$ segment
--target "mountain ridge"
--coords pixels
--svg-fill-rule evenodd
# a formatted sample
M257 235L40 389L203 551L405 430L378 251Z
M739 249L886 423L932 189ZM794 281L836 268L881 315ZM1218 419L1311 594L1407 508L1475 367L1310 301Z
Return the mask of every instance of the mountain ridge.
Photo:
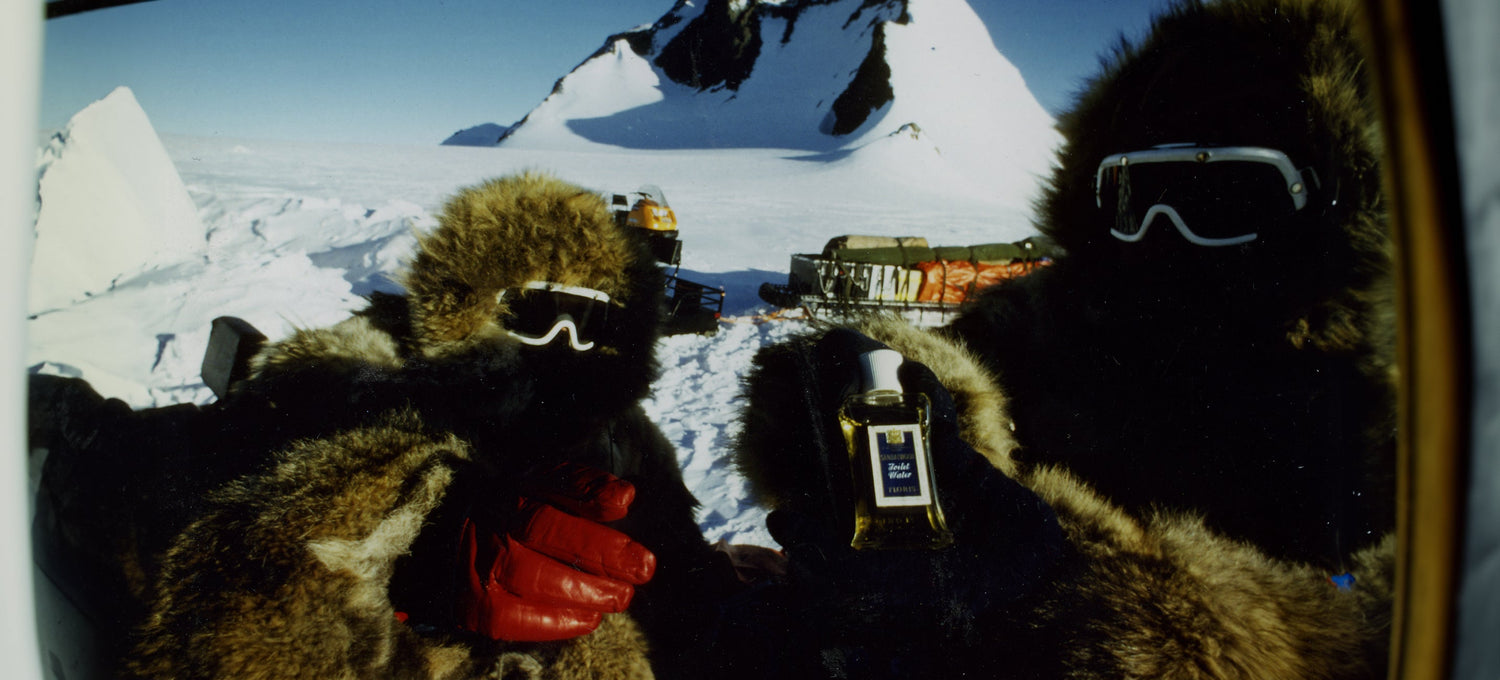
M1058 137L1051 117L1036 101L1015 67L996 49L984 25L964 0L791 0L784 2L709 0L701 4L681 1L655 22L610 36L600 48L555 82L550 95L497 138L495 145L512 148L586 149L600 146L647 150L722 148L783 148L819 155L878 143L903 125L915 124L958 172L998 176L1000 181L1033 181L1047 171Z

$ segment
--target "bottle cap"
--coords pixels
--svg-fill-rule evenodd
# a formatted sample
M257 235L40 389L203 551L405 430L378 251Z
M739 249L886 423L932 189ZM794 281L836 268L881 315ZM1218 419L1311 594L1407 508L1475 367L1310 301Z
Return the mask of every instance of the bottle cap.
M891 392L900 393L902 389L898 375L898 369L904 361L903 355L893 349L878 349L862 354L860 358L861 374L861 391L866 393L873 392Z

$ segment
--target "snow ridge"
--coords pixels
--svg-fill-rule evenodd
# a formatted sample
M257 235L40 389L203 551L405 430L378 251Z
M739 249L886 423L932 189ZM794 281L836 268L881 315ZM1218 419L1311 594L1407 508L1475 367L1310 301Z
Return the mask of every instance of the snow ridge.
M33 315L62 307L105 291L123 279L198 256L204 248L204 228L176 170L147 117L129 88L121 87L81 111L38 153L38 211L34 231L33 268L47 271L46 284L31 286L28 312Z

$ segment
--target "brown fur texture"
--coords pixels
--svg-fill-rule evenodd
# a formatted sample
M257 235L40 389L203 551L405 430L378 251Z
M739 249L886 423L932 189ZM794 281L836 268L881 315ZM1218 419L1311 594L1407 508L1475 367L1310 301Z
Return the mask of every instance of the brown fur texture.
M404 280L412 302L412 318L416 334L426 347L436 349L447 343L468 338L495 324L502 311L498 293L534 280L597 289L618 298L632 285L620 277L637 253L628 236L614 226L603 197L544 174L529 172L487 182L460 192L446 203L439 218L439 229L419 242L419 250Z
M816 458L805 454L807 431L793 425L802 419L789 417L787 410L756 408L761 403L788 402L805 411L811 411L816 398L796 378L805 367L798 365L818 336L833 326L822 326L820 332L805 334L761 350L745 382L749 406L740 415L742 423L732 454L733 463L749 482L749 491L758 504L775 509L803 502L821 492L806 487L806 481L819 477ZM972 445L998 468L1012 475L1016 468L1011 455L1016 448L1003 395L994 385L993 379L959 343L949 342L889 316L868 316L849 326L902 352L909 359L929 366L953 396L959 411L960 424Z
M1191 514L1156 512L1144 518L1125 512L1062 468L1016 465L1007 455L1016 445L1002 415L1005 398L983 367L962 349L896 321L871 319L852 326L929 367L954 394L964 440L988 458L992 464L1040 496L1055 512L1070 548L1040 590L995 617L975 650L949 650L956 655L972 654L973 666L996 678L1372 678L1380 675L1389 616L1394 541L1391 536L1353 557L1356 590L1339 591L1319 568L1272 558L1254 546L1218 535ZM795 423L803 421L801 399L788 397L802 390L794 345L813 342L816 333L761 352L749 380L743 430L734 455L758 499L772 509L797 508L823 493L815 466L818 453Z
M215 678L649 678L688 657L707 626L683 607L734 577L726 564L721 573L694 520L695 501L682 482L674 451L638 406L656 373L655 350L663 283L658 268L640 245L612 221L599 197L551 176L527 172L462 190L448 203L437 230L425 236L406 276L407 295L375 295L369 307L331 328L299 330L252 359L252 372L210 414L225 429L215 443L238 471L205 495L163 557L127 667L135 678ZM565 460L599 467L634 482L638 497L626 519L613 525L658 555L657 578L637 590L629 614L611 615L590 635L560 642L524 644L488 640L456 629L451 611L458 571L455 529L466 516L503 521L514 510L517 485L529 469ZM523 345L503 332L497 293L537 279L608 292L613 309L593 351Z
M1122 512L1064 471L1041 467L1028 473L1022 480L1053 507L1077 554L1059 572L1068 576L1053 580L1030 620L1050 640L1069 640L1055 664L1069 678L1372 678L1380 675L1384 639L1389 633L1390 584L1376 577L1377 570L1394 561L1392 536L1360 554L1356 592L1337 590L1319 568L1271 559L1256 548L1215 534L1194 517L1161 512L1142 522Z
M416 414L391 413L383 426L354 430L324 439L302 441L278 455L271 472L238 480L212 495L209 510L186 530L166 557L160 592L129 670L140 677L169 678L390 677L396 675L437 678L484 677L501 669L531 668L537 672L528 677L652 678L640 633L626 617L614 617L593 635L570 644L534 645L486 643L420 636L397 618L387 592L397 558L407 553L454 478L455 463L471 458L469 448L457 438L426 433Z

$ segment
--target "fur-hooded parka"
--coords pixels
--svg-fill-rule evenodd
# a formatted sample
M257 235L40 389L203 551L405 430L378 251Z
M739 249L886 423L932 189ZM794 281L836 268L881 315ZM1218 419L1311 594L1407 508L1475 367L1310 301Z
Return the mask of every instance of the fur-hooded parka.
M681 604L716 587L719 562L697 531L694 499L683 485L672 448L637 404L657 372L653 357L663 290L662 274L641 243L614 222L601 196L544 174L525 173L463 189L445 205L436 230L424 236L403 278L405 295L376 295L367 308L331 328L301 330L257 354L250 374L219 406L229 446L249 460L242 473L206 494L200 513L175 537L163 558L127 668L143 678L646 678L692 648L705 628ZM531 468L565 460L592 465L634 482L638 498L618 527L658 555L657 577L638 589L629 614L608 615L595 633L561 643L500 643L456 630L451 614L460 523L465 516L504 513L515 507L516 483ZM545 346L528 346L507 334L503 292L536 280L604 291L612 300L607 323L590 351L576 351L561 340Z
M1140 43L1122 43L1058 124L1067 139L1039 205L1038 228L1067 252L1039 274L989 289L946 331L968 345L999 380L1012 402L1021 461L1065 466L1131 512L1167 508L1202 514L1210 527L1281 557L1313 563L1339 574L1350 566L1345 559L1392 529L1395 412L1394 315L1391 241L1387 232L1380 166L1383 150L1355 2L1347 0L1240 0L1214 3L1183 2L1164 13ZM1160 217L1137 243L1126 243L1110 235L1116 219L1114 196L1095 199L1095 173L1104 157L1165 144L1260 147L1284 151L1310 184L1306 207L1289 215L1277 214L1270 200L1226 207L1219 217L1257 233L1253 242L1220 247L1192 245ZM1210 234L1221 225L1199 223Z
M953 676L1042 678L1383 678L1395 544L1390 535L1395 407L1390 242L1385 229L1379 129L1358 37L1357 4L1346 0L1187 0L1161 14L1143 41L1122 42L1058 124L1066 140L1039 207L1038 228L1066 251L1049 268L985 291L948 326L931 333L888 321L861 321L856 328L930 367L953 396L964 441L1053 508L1067 548L1032 591L993 608L975 634L931 628L927 659ZM1139 244L1111 237L1115 214L1095 202L1095 171L1106 156L1164 144L1265 147L1281 150L1317 178L1307 207L1288 218L1263 219L1252 242L1213 248L1188 244L1170 225L1156 224ZM768 508L817 513L820 445L804 411L808 387L806 338L762 352L750 377L737 461ZM839 635L839 618L808 613L823 645L860 644ZM1034 560L1035 545L1014 544L1016 559ZM982 578L984 574L947 574L931 580Z

